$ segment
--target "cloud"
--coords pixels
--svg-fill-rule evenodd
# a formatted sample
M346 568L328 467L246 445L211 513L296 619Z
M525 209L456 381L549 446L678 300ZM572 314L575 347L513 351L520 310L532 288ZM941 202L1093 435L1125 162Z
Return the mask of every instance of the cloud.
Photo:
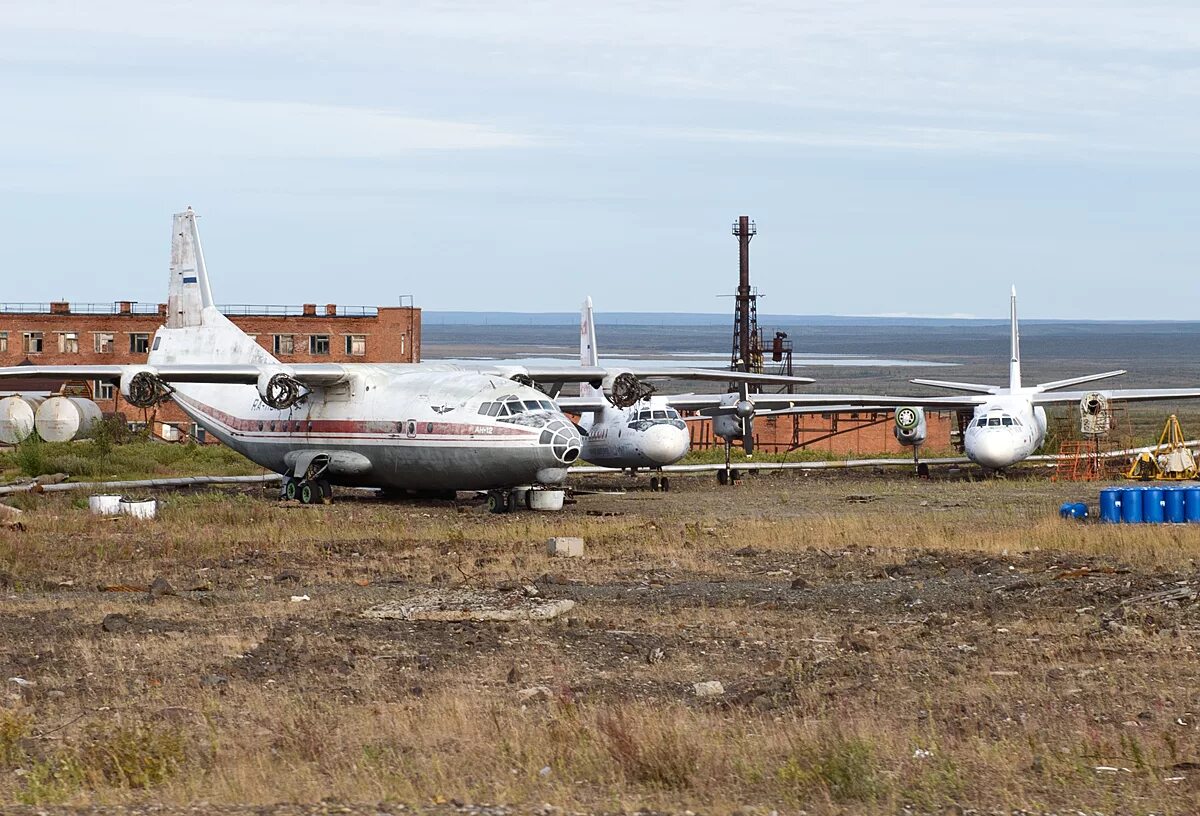
M6 116L17 125L0 131L0 148L14 154L52 156L57 160L93 157L117 160L124 157L141 162L172 158L323 159L387 159L419 151L469 151L529 147L538 141L529 135L478 123L408 116L382 108L144 93L89 94L74 86L70 93L59 87L58 93L41 91L5 99Z

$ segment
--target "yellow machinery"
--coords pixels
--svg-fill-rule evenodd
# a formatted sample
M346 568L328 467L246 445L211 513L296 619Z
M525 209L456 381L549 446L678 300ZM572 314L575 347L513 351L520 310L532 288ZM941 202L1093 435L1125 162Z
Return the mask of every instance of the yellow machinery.
M1197 473L1197 465L1193 454L1185 445L1185 438L1176 415L1171 415L1164 426L1158 445L1151 450L1140 453L1134 460L1125 475L1127 479L1148 480L1166 480L1179 481L1196 479Z

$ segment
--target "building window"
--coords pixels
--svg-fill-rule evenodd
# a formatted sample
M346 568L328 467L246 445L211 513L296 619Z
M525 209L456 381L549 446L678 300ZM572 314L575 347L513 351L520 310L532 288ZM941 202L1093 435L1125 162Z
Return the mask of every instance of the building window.
M309 353L315 355L328 355L330 352L330 339L328 335L311 335L309 339Z
M94 334L94 349L96 353L108 354L113 353L114 347L114 334L106 332L98 332Z
M347 335L345 338L345 344L346 354L350 356L365 356L366 352L366 335Z
M146 354L149 350L149 333L132 333L129 335L130 345L130 353L137 354Z
M96 380L93 384L93 399L102 401L114 399L115 386L112 382L100 380Z
M23 332L23 352L27 354L39 354L43 352L44 340L44 334L41 332Z
M8 350L8 331L0 331L0 353L6 353Z
M63 332L58 335L59 352L65 354L79 354L79 349L78 334L75 332Z
M406 333L402 333L400 336L400 354L402 360L406 352Z
M277 334L273 336L273 353L276 355L290 355L294 354L294 335L283 335Z

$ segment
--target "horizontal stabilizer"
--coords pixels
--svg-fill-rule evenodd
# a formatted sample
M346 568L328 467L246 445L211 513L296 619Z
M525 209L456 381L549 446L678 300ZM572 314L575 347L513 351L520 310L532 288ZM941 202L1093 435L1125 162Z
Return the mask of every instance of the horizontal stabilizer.
M1040 392L1057 390L1058 389L1086 383L1118 376L1125 374L1126 370L1115 370L1107 372L1065 379L1040 384L1035 387Z
M996 386L951 381L947 381L920 379L914 379L909 382L921 385L976 393L991 394L998 393L1001 389Z

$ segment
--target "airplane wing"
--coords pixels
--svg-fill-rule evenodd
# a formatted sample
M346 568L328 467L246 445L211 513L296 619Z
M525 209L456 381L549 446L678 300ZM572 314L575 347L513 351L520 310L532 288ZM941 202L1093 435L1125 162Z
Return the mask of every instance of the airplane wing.
M548 383L587 382L599 382L610 376L628 373L639 379L675 379L701 381L740 382L768 385L805 385L814 382L813 378L766 374L760 374L713 369L685 368L608 368L601 366L486 366L476 369L484 373L493 373L510 378L520 375L534 381Z
M1112 401L1153 401L1200 398L1200 389L1170 388L1168 389L1119 389L1088 391L1062 391L1034 394L1032 398L1035 404L1055 404L1078 403L1086 396L1097 393Z
M613 407L613 403L604 398L590 397L561 397L555 398L555 403L562 411L575 414L600 411Z
M118 382L124 375L148 372L168 383L204 383L257 384L260 374L277 369L247 364L189 364L149 365L135 364L131 365L92 365L22 366L0 367L0 379L37 377L50 379L77 380L94 379ZM307 385L327 385L336 383L346 378L346 370L338 364L302 364L298 365L282 365L277 368Z
M813 412L847 410L854 411L887 410L907 406L928 408L934 410L951 410L972 408L987 401L989 397L968 395L940 397L836 394L750 394L749 398L758 413L798 409ZM679 410L701 411L727 406L728 394L684 394L664 396L668 405Z

